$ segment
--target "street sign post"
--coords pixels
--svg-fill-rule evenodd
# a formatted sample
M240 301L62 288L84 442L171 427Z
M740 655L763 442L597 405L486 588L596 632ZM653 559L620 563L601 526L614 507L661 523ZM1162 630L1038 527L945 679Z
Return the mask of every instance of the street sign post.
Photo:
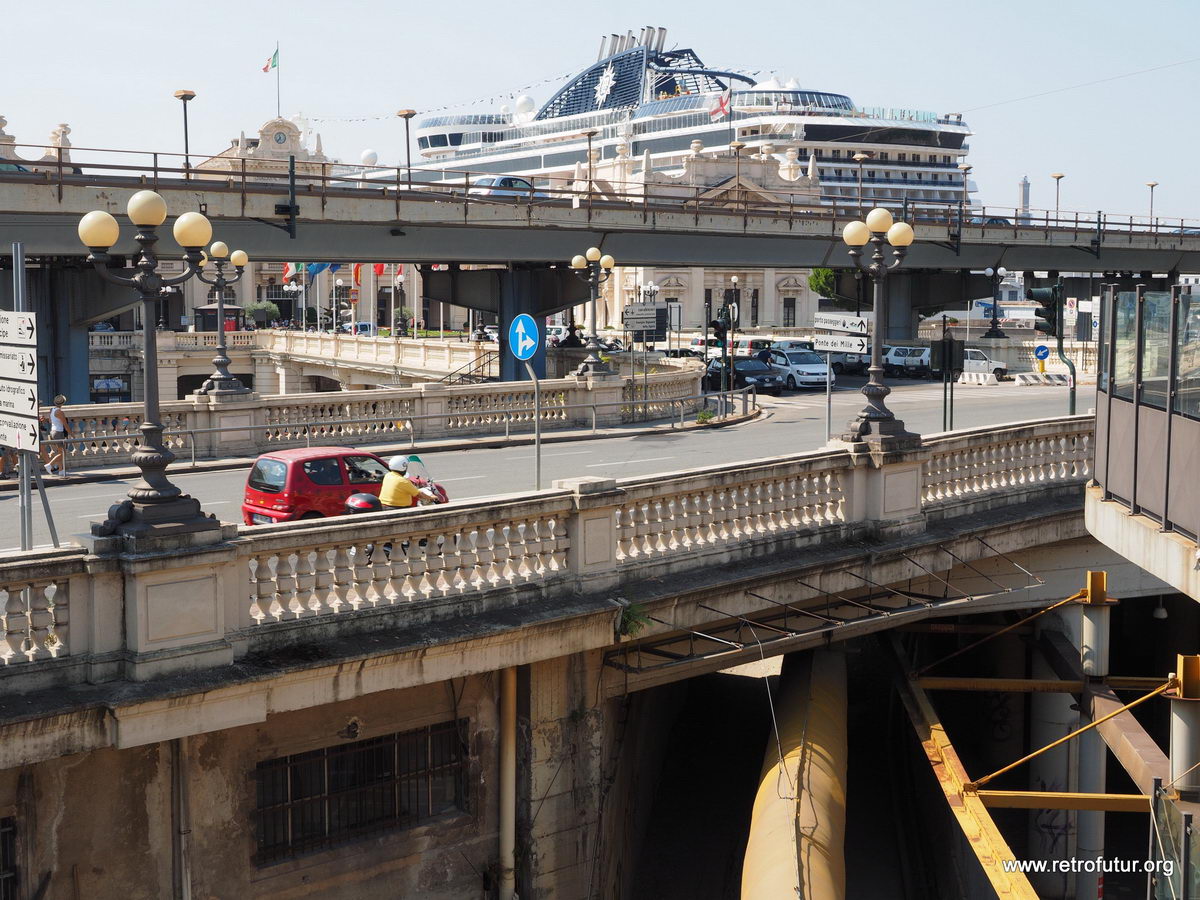
M823 329L860 335L867 335L873 326L873 313L868 312L857 316L849 313L839 313L817 312L814 316L814 327Z
M541 450L540 427L541 410L540 395L540 382L533 367L529 361L535 354L542 341L540 330L536 321L528 314L520 314L513 319L508 332L508 348L515 358L524 362L526 370L534 386L535 490L541 490Z
M870 343L866 336L840 335L815 335L813 341L815 350L827 352L840 352L856 354L865 354L869 352Z

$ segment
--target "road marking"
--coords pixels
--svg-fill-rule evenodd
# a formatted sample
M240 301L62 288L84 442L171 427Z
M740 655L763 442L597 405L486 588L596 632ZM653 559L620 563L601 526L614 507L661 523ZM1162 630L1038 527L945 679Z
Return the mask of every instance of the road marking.
M550 457L591 454L595 451L589 450L580 450L576 451L551 452L542 454L542 458ZM506 457L505 460L525 460L534 459L534 455L526 456Z
M602 467L612 465L628 465L638 463L671 460L677 458L676 456L666 456L668 457L648 458L640 458L622 461L612 461L603 463L591 464L586 465L585 467Z

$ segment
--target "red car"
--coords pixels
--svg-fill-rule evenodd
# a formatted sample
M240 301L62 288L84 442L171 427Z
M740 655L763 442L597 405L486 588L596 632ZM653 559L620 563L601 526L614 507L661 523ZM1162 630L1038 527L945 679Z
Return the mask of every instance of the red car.
M388 470L386 461L369 452L337 447L315 447L272 452L258 457L247 479L242 510L246 525L271 523L343 515L347 498L356 493L379 494L382 481Z

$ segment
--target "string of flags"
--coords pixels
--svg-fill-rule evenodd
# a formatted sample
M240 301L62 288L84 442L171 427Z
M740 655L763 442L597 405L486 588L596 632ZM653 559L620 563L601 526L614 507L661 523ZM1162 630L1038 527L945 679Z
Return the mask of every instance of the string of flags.
M322 272L328 270L331 274L343 268L342 264L311 262L307 263L297 262L283 262L282 267L282 276L285 281L298 277L303 273L310 281ZM361 285L363 263L355 263L352 267L352 279L355 286ZM389 264L383 263L373 263L372 268L376 277L382 277L385 273ZM393 277L398 277L404 274L404 264L390 264L394 267Z

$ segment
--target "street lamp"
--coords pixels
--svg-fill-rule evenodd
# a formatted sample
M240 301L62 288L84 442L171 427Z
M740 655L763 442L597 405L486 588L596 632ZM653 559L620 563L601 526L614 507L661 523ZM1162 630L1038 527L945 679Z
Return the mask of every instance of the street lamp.
M144 408L139 445L132 458L142 477L129 491L127 500L109 510L109 519L91 526L94 536L118 533L128 536L183 533L218 528L220 523L203 515L198 501L185 495L166 477L166 469L176 456L163 444L163 427L160 420L156 334L153 324L154 305L163 289L194 277L203 254L202 249L212 239L212 224L199 212L187 212L179 216L172 227L175 240L185 251L186 268L180 276L165 277L159 273L155 245L159 239L156 230L167 218L167 206L162 197L151 190L137 191L127 203L127 216L139 228L135 238L140 248L134 268L120 271L111 270L109 250L119 237L119 224L110 213L96 209L82 217L78 226L79 238L90 251L87 260L105 281L134 289L142 305L142 324L144 347Z
M964 162L959 164L958 167L962 174L962 199L960 203L960 213L959 220L960 234L964 219L964 215L969 209L969 200L968 177L973 168L973 166Z
M999 285L1007 275L1007 271L1003 266L996 269L989 267L984 272L991 279L992 297L991 324L989 330L980 337L987 339L995 339L1008 337L999 329L998 318L998 301Z
M412 186L411 161L410 124L410 120L417 114L415 110L411 109L402 109L397 111L396 115L404 120L405 127L406 173L407 187L411 192Z
M1060 189L1061 179L1065 177L1064 173L1052 173L1051 176L1055 181L1055 222L1057 226L1059 216L1060 202Z
M292 319L294 323L296 319L295 314L298 307L300 313L300 329L305 332L307 327L305 306L306 290L304 284L294 281L283 284L282 289L286 292L292 295ZM300 302L297 308L297 299ZM298 276L302 279L303 275Z
M863 195L863 165L865 161L873 157L873 152L869 151L859 151L854 154L852 159L858 163L858 204L860 217L864 216Z
M1155 181L1146 182L1146 186L1150 189L1149 217L1151 230L1154 230L1154 219L1153 215L1154 205L1154 190L1158 185L1159 183Z
M600 346L598 336L597 301L601 284L611 277L615 261L611 255L603 255L598 248L592 247L587 250L585 255L576 255L571 261L571 268L580 279L589 285L590 299L590 312L592 328L586 346L588 356L575 372L580 375L608 375L613 373L599 357Z
M917 437L906 431L903 424L886 406L885 399L891 390L883 383L882 350L884 319L884 285L888 273L899 266L914 238L913 228L905 222L894 222L888 209L876 208L868 214L865 221L852 221L843 228L843 239L849 248L849 254L858 269L870 275L874 284L873 306L874 324L868 383L861 389L868 403L851 424L844 440L851 442L871 441L882 446L911 441ZM861 248L869 243L873 245L871 264L863 264ZM893 247L894 262L884 263L884 245Z
M183 89L175 92L174 96L182 102L183 108L184 141L185 147L185 160L184 164L185 174L185 179L190 179L190 160L189 149L188 126L187 105L190 100L194 99L196 95L194 91Z
M213 278L205 277L200 266L195 267L195 275L199 281L213 286L217 293L217 312L218 330L216 354L213 360L214 372L195 393L200 394L246 394L252 392L227 370L231 361L228 356L225 322L225 291L227 287L240 281L248 261L247 254L241 250L230 252L225 242L217 241L210 246L209 252L217 273ZM227 278L223 272L228 260L237 271L233 278Z
M333 293L333 328L335 335L339 333L339 323L342 301L342 288L346 282L341 278L336 278Z

